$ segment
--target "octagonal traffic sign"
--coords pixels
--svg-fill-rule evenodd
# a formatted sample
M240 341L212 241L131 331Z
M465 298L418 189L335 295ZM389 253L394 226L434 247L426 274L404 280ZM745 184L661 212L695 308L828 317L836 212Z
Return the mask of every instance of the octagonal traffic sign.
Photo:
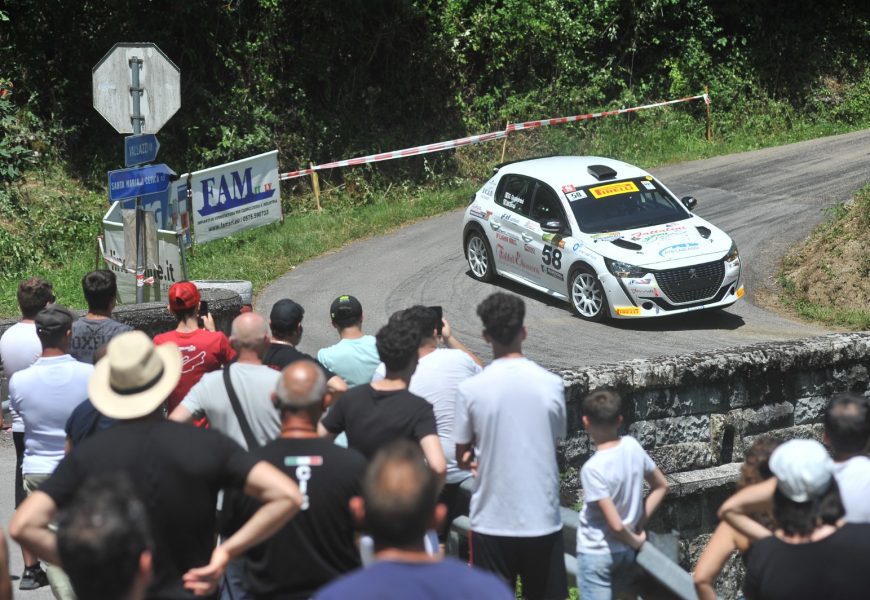
M97 64L93 69L92 79L94 108L120 133L133 133L133 80L131 76L131 60L140 60L138 76L140 95L141 133L156 133L180 109L180 70L154 43L117 43Z

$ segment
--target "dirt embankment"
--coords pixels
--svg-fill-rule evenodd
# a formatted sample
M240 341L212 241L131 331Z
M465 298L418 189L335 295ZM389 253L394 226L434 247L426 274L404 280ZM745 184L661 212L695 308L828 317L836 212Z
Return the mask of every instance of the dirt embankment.
M821 320L831 324L870 329L870 186L856 194L852 201L834 208L831 219L815 230L804 243L792 249L783 259L780 281L783 285L785 303L806 318Z

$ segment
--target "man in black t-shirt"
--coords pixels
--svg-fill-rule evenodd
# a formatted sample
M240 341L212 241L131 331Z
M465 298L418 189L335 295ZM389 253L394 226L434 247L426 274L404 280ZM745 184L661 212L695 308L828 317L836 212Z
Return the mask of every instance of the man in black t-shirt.
M350 498L360 494L360 485L366 466L366 459L356 450L342 448L325 439L318 437L316 428L323 411L326 381L322 371L313 361L296 361L284 369L273 399L281 413L282 431L280 438L253 452L255 457L273 464L297 482L303 495L303 503L299 514L267 542L250 550L245 557L248 591L258 600L275 599L290 600L310 598L317 589L335 578L360 566L360 558L355 542L354 522L349 507ZM234 511L238 518L248 518L258 504L246 498L238 501Z
M303 332L302 321L304 314L304 310L302 306L290 299L281 299L273 305L270 315L271 342L263 358L263 363L277 370L281 370L293 362L300 360L309 360L314 362L322 369L327 381L327 388L331 394L335 396L347 390L347 385L344 380L327 369L318 361L309 355L300 351L295 347L300 343Z
M159 412L162 404L175 387L181 374L181 353L172 342L156 347L146 334L137 331L120 334L109 343L107 356L96 365L87 390L96 410L121 422L80 444L60 463L51 477L21 505L9 528L14 539L50 562L59 562L56 536L48 527L58 509L68 504L81 484L93 475L122 471L128 475L136 492L145 504L154 540L154 577L148 592L148 598L173 599L191 598L193 594L211 597L228 561L275 532L299 509L302 499L298 486L276 468L247 454L237 443L219 433L163 420ZM216 494L220 488L242 489L265 503L249 525L214 547Z
M386 370L385 379L366 385L356 386L341 396L332 406L317 428L320 435L332 438L346 431L349 446L358 450L370 460L381 447L397 439L409 439L419 443L430 466L438 478L440 488L446 477L446 459L438 437L436 423L432 405L422 398L407 391L408 383L416 367L419 336L417 328L405 319L391 318L388 324L381 328L376 337L377 349Z

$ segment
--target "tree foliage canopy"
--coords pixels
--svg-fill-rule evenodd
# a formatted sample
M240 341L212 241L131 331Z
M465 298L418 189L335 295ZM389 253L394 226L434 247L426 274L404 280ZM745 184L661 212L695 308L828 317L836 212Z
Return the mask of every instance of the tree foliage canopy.
M866 96L844 93L850 83L867 80L866 56L870 55L870 9L865 2L799 0L781 3L724 0L337 0L332 2L119 0L8 0L0 3L0 79L14 83L16 106L42 123L44 148L70 158L74 172L98 182L107 168L117 167L122 148L120 138L92 108L91 69L114 42L145 40L156 43L182 70L182 109L161 131L162 159L184 168L200 168L277 147L286 167L424 143L466 133L478 133L511 120L552 116L600 107L695 93L709 83L718 108L738 112L749 102L775 98L805 111L836 105L845 117L868 110Z

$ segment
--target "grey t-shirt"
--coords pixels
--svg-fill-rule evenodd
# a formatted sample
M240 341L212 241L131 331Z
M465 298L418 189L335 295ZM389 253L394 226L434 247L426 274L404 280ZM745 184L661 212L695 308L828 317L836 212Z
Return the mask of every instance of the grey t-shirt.
M230 368L230 378L242 409L254 436L261 446L277 438L280 432L280 422L279 413L272 402L271 393L275 391L281 373L267 366L244 363L234 363L223 368ZM223 370L218 370L204 374L199 382L193 386L181 403L196 418L207 417L212 428L225 434L247 449L247 444L236 416L231 405L223 378Z
M75 359L88 364L93 364L96 350L107 343L114 337L122 333L133 330L131 326L112 319L97 319L81 318L73 322L70 346L70 353Z
M480 373L460 383L456 403L453 436L456 443L464 444L473 441L478 462L478 470L470 510L471 530L487 535L516 537L534 537L548 535L561 529L559 486L560 482L556 456L556 443L566 435L566 414L563 383L561 378L525 358L502 358L494 361Z

